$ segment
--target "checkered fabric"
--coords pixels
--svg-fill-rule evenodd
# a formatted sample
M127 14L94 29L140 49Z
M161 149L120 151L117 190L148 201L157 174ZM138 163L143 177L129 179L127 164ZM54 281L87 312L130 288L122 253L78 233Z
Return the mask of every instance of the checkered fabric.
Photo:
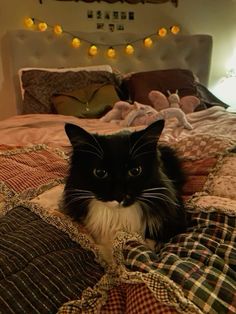
M111 290L109 294L108 301L105 306L101 310L101 314L111 314L109 313L119 314L130 313L128 314L147 313L170 314L177 314L177 311L172 307L161 303L157 301L153 294L152 295L146 285L142 284L121 284L121 285Z
M178 312L171 306L166 305L159 302L149 290L146 285L142 284L122 284L110 290L108 296L106 304L99 309L95 308L85 309L81 310L80 302L76 301L70 302L66 304L60 308L59 314L74 314L85 313L98 314L96 313L105 314L140 314L151 313L162 314L177 314Z
M213 156L213 157L202 158L195 160L183 160L183 168L185 172L187 175L187 179L183 189L183 198L186 200L190 198L194 193L202 191L205 184L210 173L212 169L216 164L218 159L217 158Z
M190 137L185 137L172 145L178 150L179 154L186 158L195 159L200 158L204 158L217 155L222 152L231 149L235 146L235 142L223 136L221 137L217 136L217 137L210 135L206 134L196 134Z

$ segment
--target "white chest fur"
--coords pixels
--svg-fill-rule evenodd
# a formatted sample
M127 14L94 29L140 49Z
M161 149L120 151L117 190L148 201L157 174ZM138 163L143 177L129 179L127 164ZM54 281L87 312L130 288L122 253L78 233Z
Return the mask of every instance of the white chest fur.
M142 211L141 206L137 203L133 204L128 207L124 207L115 201L111 202L103 202L95 199L90 202L89 211L85 220L85 226L93 238L96 243L102 248L104 255L111 255L111 250L112 242L117 232L121 230L133 233L136 232L143 236L145 231L145 222ZM110 257L105 256L106 259L110 259Z

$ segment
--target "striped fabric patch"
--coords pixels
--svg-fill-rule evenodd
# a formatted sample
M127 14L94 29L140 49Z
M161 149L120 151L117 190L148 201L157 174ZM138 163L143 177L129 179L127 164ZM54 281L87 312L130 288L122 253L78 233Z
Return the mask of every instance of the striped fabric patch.
M70 300L79 299L83 290L89 287L93 287L104 274L104 270L94 259L93 253L84 249L78 244L70 239L67 235L53 226L48 224L35 214L26 208L18 207L8 212L0 221L0 249L1 253L0 264L0 313L8 314L13 313L19 313L23 314L36 313L41 314L56 313L60 306L64 303Z
M67 161L58 154L52 150L48 150L41 146L40 148L16 150L13 152L7 153L1 155L1 161L0 182L3 181L7 188L18 194L23 193L24 191L37 189L41 186L46 185L55 180L63 179L67 173L68 165Z

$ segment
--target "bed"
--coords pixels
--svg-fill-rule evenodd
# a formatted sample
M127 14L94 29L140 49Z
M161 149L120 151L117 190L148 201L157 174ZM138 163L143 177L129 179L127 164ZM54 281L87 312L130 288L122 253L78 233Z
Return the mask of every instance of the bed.
M14 83L18 114L0 122L0 274L0 312L5 314L16 313L72 313L192 313L228 314L236 312L236 157L236 114L227 111L228 106L212 95L207 87L209 77L212 46L212 38L208 35L169 35L157 41L150 50L136 43L134 56L126 56L119 45L116 59L109 59L102 53L94 58L87 55L87 42L77 50L70 48L68 36L56 37L49 32L44 33L22 30L7 33L11 61L8 69ZM158 90L164 93L178 89L180 96L193 95L199 99L198 106L186 114L191 130L185 128L174 118L167 119L160 141L175 148L183 161L184 168L188 175L183 194L187 210L188 222L187 232L174 237L157 252L151 251L140 236L122 231L118 233L113 244L114 265L109 265L105 262L99 249L85 228L65 215L59 208L69 162L70 144L64 131L65 122L77 124L89 131L109 134L125 128L123 124L102 121L101 117L113 107L101 107L103 103L89 109L84 107L75 113L66 111L71 99L79 99L89 85L94 91L108 85L110 90L101 92L101 98L107 97L112 105L118 100L148 102L147 94L151 90ZM101 34L77 34L82 38L88 38L102 44L127 43L138 37L134 34ZM145 125L128 126L132 131Z

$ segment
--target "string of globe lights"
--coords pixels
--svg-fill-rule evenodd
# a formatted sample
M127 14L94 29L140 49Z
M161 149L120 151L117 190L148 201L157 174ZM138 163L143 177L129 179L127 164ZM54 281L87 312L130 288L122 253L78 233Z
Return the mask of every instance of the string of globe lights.
M98 47L103 46L109 47L107 49L107 56L110 58L115 58L116 54L115 48L119 46L124 46L124 50L126 54L131 55L135 53L134 44L137 42L142 40L144 47L149 48L153 45L153 41L152 37L155 36L163 38L169 33L176 35L180 32L179 26L175 25L172 26L168 29L164 27L159 28L156 33L148 35L144 38L137 39L128 43L119 43L111 45L99 43L91 42L84 38L79 38L71 32L64 30L62 26L58 24L52 26L41 20L35 18L27 17L24 20L24 24L26 28L31 29L37 31L43 32L49 29L52 30L55 35L59 36L63 34L63 33L69 35L71 38L71 45L75 48L79 48L81 44L81 40L89 44L88 53L91 56L96 56L99 50Z

